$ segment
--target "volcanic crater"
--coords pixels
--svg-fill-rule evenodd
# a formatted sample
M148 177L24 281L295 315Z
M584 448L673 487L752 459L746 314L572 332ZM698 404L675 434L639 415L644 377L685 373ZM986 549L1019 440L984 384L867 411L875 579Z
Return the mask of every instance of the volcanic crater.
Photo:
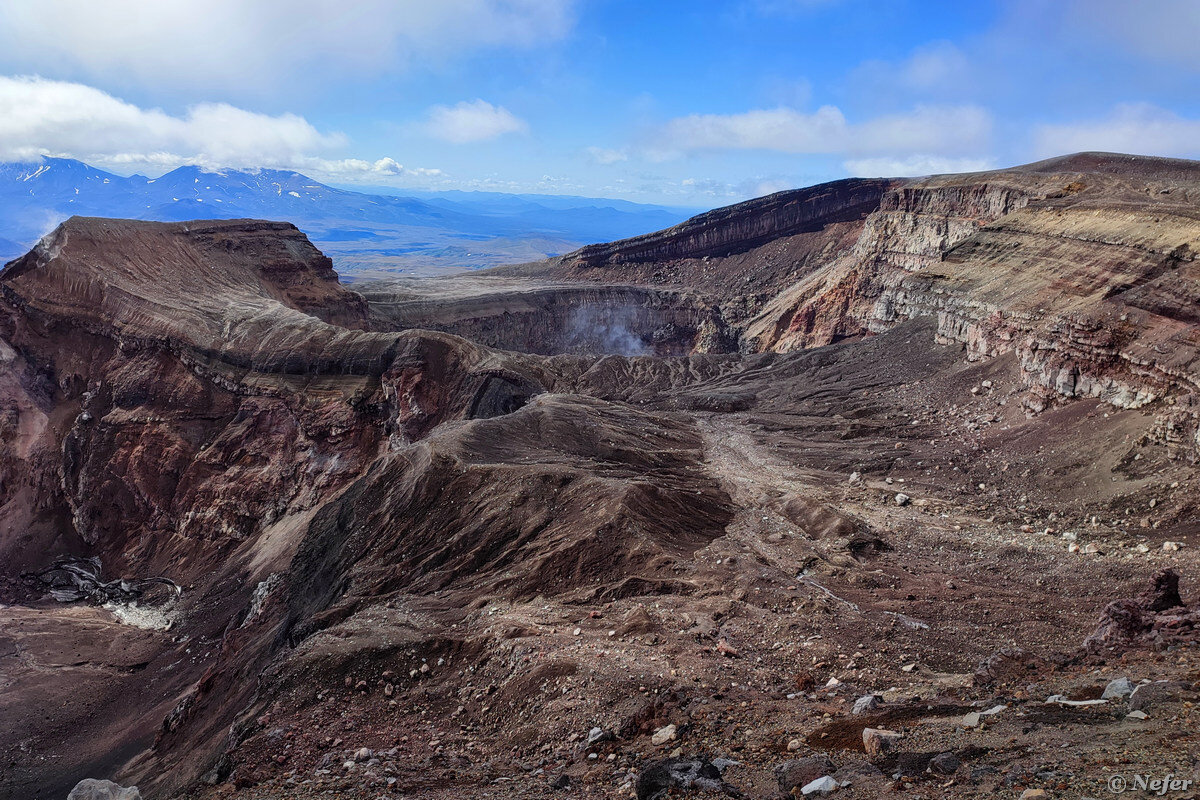
M1188 776L1198 769L1197 461L1200 457L1200 163L1088 152L1006 170L915 179L846 180L777 194L707 213L667 230L528 264L445 278L341 284L332 264L290 223L249 220L158 223L72 217L0 276L0 798L62 798L83 778L111 779L150 798L417 797L668 797L671 793L790 797L827 775L841 796L1017 797L1026 789L1101 795L1108 772L1155 768ZM1124 677L1136 693L1108 693Z

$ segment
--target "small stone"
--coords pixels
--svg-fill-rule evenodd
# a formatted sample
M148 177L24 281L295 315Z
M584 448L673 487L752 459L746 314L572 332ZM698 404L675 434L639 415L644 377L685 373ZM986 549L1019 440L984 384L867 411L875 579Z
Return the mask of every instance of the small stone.
M1150 548L1147 544L1143 543L1139 543L1134 549L1139 553L1145 554L1150 552Z
M910 673L917 667L916 663L912 663L901 666L901 671L908 673Z
M787 750L790 752L794 752L799 750L803 747L803 743L798 739L791 739L787 745Z
M960 768L962 761L952 752L944 752L939 754L930 760L928 768L931 772L942 775L952 775Z
M362 747L355 752L354 757L354 761L363 762L370 760L374 755L373 751L367 747Z
M978 712L970 712L962 718L961 723L964 727L969 728L978 727L981 722L981 714Z
M1180 550L1186 545L1182 542L1176 541L1165 541L1162 546L1162 550L1170 552L1175 552Z
M907 506L911 501L910 496L904 493L897 493L894 498L896 505L901 506Z
M794 675L793 682L796 689L801 692L811 692L815 687L815 679L811 673L802 669Z
M1104 555L1104 551L1094 543L1085 544L1080 551L1083 554Z
M815 794L827 794L836 790L840 786L833 778L827 775L817 779L807 784L801 788L801 794L804 796Z
M589 732L587 738L587 743L589 746L600 742L611 740L613 738L612 734L599 727L593 727Z
M1128 677L1122 677L1113 680L1108 683L1102 695L1102 699L1122 699L1128 697L1134 692L1134 686Z
M722 639L718 643L716 648L717 652L728 657L736 657L739 655L739 651L726 640Z
M387 683L384 688L384 693L389 697L393 695L395 690L393 683Z
M856 472L852 472L849 478L849 482L852 486L862 482L862 478L859 472L855 471Z
M1148 715L1143 711L1139 710L1130 711L1126 716L1127 719L1144 720L1148 718Z
M654 732L651 738L652 744L659 746L671 741L675 740L677 733L677 727L673 724L669 724Z
M1026 789L1020 796L1020 800L1046 800L1049 796L1045 790L1039 789Z
M882 756L892 751L902 737L902 733L883 729L864 728L862 738L865 750L869 756Z
M855 702L852 709L852 714L857 715L864 714L879 707L882 699L877 695L872 694L859 697Z

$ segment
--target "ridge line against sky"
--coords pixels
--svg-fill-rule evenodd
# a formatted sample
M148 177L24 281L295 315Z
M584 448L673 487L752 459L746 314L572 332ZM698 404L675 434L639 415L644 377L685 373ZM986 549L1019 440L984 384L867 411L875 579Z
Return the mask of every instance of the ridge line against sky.
M113 172L157 175L178 166L290 168L327 182L409 189L560 193L683 205L713 205L850 175L907 175L988 169L1084 149L1186 157L1200 156L1200 99L1193 90L1200 67L1200 4L1183 0L1018 0L1002 3L821 0L632 3L624 0L444 0L440 2L176 0L153 4L132 0L9 0L0 7L0 161L32 160L42 155L73 157Z

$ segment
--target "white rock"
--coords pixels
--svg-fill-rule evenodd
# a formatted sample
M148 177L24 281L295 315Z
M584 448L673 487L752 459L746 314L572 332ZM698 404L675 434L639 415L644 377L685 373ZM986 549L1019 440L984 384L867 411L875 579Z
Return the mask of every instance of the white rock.
M1090 706L1104 704L1108 702L1106 699L1080 700L1071 700L1062 695L1052 695L1044 702L1047 704L1056 704L1073 707Z
M879 707L880 703L880 696L873 694L858 697L852 708L852 714L857 715L866 713Z
M911 501L910 496L904 493L897 493L894 499L895 503L899 506L904 506L908 505Z
M1140 710L1130 711L1126 716L1127 719L1144 720L1148 718L1148 715L1144 712Z
M804 785L801 789L801 794L805 796L816 793L823 794L827 794L836 790L840 784L830 776L824 776Z
M651 738L652 744L658 746L674 740L678 731L674 724L669 724L654 732Z
M1134 686L1127 676L1111 680L1106 687L1102 695L1102 699L1122 699L1130 696L1133 692Z
M141 796L137 787L123 787L111 781L88 778L80 781L71 791L68 796L68 800L141 800Z
M1181 550L1185 545L1185 543L1177 541L1165 541L1162 546L1163 551L1173 552Z
M961 723L964 727L971 728L978 727L981 723L981 716L980 712L970 712L962 718Z

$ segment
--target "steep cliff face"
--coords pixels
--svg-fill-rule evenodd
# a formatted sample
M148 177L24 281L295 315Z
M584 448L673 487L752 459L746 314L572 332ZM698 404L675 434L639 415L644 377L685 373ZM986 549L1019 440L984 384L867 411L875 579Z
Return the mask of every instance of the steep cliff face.
M879 206L880 196L890 182L882 180L849 179L798 190L788 191L705 213L664 231L608 244L589 245L564 258L564 262L579 270L628 263L662 262L688 258L720 256L746 251L772 240L795 234L817 231L831 224L859 220Z
M210 552L214 540L228 547L288 509L309 504L375 448L380 437L339 389L320 390L321 372L366 371L366 362L383 363L384 342L365 342L370 357L353 357L353 342L370 336L328 325L321 317L365 326L365 301L341 288L327 261L290 225L246 221L177 225L76 219L69 220L25 257L10 264L0 277L5 348L12 355L4 410L11 427L24 435L4 441L6 458L33 466L21 480L4 483L3 514L30 516L25 492L36 492L44 508L33 511L24 536L40 530L67 552L92 547L117 569L133 563L151 571ZM27 561L28 539L15 541L5 535L0 547L14 567Z
M323 257L290 225L249 221L165 224L71 219L0 275L0 590L6 600L37 598L34 574L67 555L99 558L102 579L167 575L184 593L146 613L179 634L148 633L138 673L54 677L97 686L97 701L60 713L65 732L51 746L76 754L57 771L18 754L4 791L61 790L80 769L108 774L133 752L154 750L154 768L141 776L162 787L179 787L209 770L226 745L230 725L256 695L254 676L283 645L316 634L386 591L457 588L525 596L539 592L557 574L554 591L591 590L594 577L667 580L681 542L704 543L719 534L729 511L716 484L695 474L702 447L688 423L579 401L538 398L564 380L534 357L496 351L436 331L371 331L364 298L341 287ZM612 302L647 305L656 325L670 329L677 305L699 315L696 304L662 304L638 289ZM277 587L289 601L258 617L255 587ZM675 331L652 346L690 350L698 331ZM84 635L50 611L42 624L63 638ZM39 679L32 669L10 680L23 698ZM22 735L24 716L0 727L0 741ZM94 717L115 722L97 745ZM595 453L605 453L604 468L595 474ZM511 512L537 506L539 516Z
M367 283L358 287L371 306L373 325L378 330L430 329L452 333L490 347L548 355L563 353L676 356L699 352L730 352L736 350L736 340L730 333L715 302L696 291L627 285L536 284L460 276L444 282L417 282L408 287L402 282Z
M1026 408L1038 412L1058 398L1095 397L1121 407L1138 407L1161 397L1179 403L1196 390L1197 215L1200 211L1200 171L1195 162L1087 153L1005 170L900 181L847 181L776 195L714 211L657 234L588 248L523 272L569 280L612 280L693 287L708 294L728 337L742 351L788 352L878 333L915 316L937 316L940 340L965 344L972 359L1015 352L1027 384Z
M937 314L941 337L966 344L972 358L1016 351L1031 389L1028 406L1039 411L1051 397L1097 397L1120 407L1137 407L1160 397L1177 396L1196 391L1197 330L1193 305L1197 292L1195 257L1199 234L1200 208L1194 203L1195 185L1148 186L1140 175L1062 175L1063 191L1040 193L1026 206L1001 216L944 250L939 263L886 287L880 294L868 326L879 331L901 318Z

